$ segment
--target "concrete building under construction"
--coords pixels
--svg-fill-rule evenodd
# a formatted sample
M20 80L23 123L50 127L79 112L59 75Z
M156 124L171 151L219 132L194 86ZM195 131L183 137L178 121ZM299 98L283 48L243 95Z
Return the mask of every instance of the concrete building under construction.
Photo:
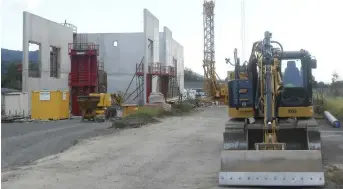
M70 44L81 43L91 43L98 46L98 62L102 62L102 66L107 75L107 82L104 82L107 87L107 92L116 92L121 91L131 95L130 102L135 103L141 100L146 102L148 95L152 92L162 92L167 98L177 96L180 91L183 91L184 85L183 69L184 69L183 47L173 39L171 30L164 26L163 32L159 32L159 20L146 9L144 11L144 27L143 32L129 33L77 33L77 29L73 25L65 23L63 24L57 23L27 12L23 13L23 87L23 92L30 92L34 90L70 90L70 85L71 59L69 55L70 48ZM38 71L33 72L29 66L29 44L36 44L39 49L39 62Z

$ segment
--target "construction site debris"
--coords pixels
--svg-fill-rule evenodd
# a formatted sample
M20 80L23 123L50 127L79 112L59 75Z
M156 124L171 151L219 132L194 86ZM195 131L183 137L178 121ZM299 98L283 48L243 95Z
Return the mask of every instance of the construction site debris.
M23 119L23 117L21 116L14 116L2 115L1 119L1 123L6 123L15 122L15 121Z
M343 188L343 170L339 168L338 167L333 165L330 165L325 168L325 177L327 181L329 181L328 185L330 185L330 182L335 183L333 184L337 185L337 188Z
M163 109L163 111L170 112L171 110L171 105L167 103L166 102L164 97L162 93L156 92L152 92L149 97L149 102L144 106L151 107L159 107Z

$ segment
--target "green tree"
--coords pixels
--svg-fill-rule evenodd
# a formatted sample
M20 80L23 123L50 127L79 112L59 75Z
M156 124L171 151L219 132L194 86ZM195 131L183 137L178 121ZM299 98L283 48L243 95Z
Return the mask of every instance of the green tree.
M185 68L184 71L184 80L187 81L196 81L203 80L203 76L192 71L193 70L189 68Z
M339 74L336 72L335 71L332 75L332 79L331 88L332 91L334 96L336 97L340 95L339 92L339 83L338 78L339 80Z
M1 78L2 82L1 81L1 86L5 88L9 88L21 90L21 84L22 74L18 69L18 64L11 62L12 63L3 64L5 72L2 76Z
M328 88L328 87L324 82L320 81L320 83L319 81L317 87L320 88Z
M312 74L312 87L314 88L318 88L318 82L316 81L314 76Z

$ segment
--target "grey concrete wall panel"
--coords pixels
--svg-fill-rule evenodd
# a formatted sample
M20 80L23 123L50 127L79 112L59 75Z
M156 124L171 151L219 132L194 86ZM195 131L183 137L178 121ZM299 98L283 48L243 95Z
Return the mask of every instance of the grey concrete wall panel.
M163 64L162 65L166 62L166 58L165 54L166 50L165 43L165 32L160 32L159 35L159 45L160 43L159 48L160 46L159 53L159 60L160 58L159 62Z
M148 64L150 63L154 63L159 62L159 33L159 20L151 13L146 9L144 9L144 32L145 36L144 43L144 53L145 57L144 64L144 78L146 78L146 74L148 70ZM149 40L153 40L153 47L152 45L153 51L153 55L150 61L149 52ZM155 77L152 82L152 92L155 92L157 89L157 78ZM146 103L146 99L147 99L146 93L147 89L146 90L146 85L144 85L144 103Z
M31 109L31 91L36 90L68 90L68 75L70 71L70 59L68 53L68 43L73 43L73 31L72 29L62 25L30 13L23 11L23 57L22 62L23 68L22 77L23 79L22 88L24 92L28 92L29 99L29 109ZM29 46L29 42L34 42L40 44L41 78L30 78L28 74L29 63L28 56ZM60 69L61 73L59 79L53 78L50 77L50 45L60 48Z
M121 91L125 92L132 78L135 74L136 70L136 64L139 64L142 59L144 55L144 33L140 32L141 33L91 33L87 34L88 42L92 42L99 45L99 56L98 58L104 60L104 67L107 74L108 92L112 92L110 93ZM129 92L133 91L137 88L136 79L134 79L128 91ZM117 46L112 45L114 41L117 41Z
M173 41L172 37L172 33L170 29L166 27L164 27L164 31L159 33L160 39L159 38L160 44L160 55L159 60L163 67L164 66L174 66L173 63L173 52L172 45Z
M173 42L172 33L170 29L166 27L164 27L165 39L165 65L168 66L174 66L173 63L173 59L172 44Z
M177 76L178 84L180 88L181 91L183 91L184 85L184 80L183 82L184 74L184 62L183 47L177 42L172 38L172 33L170 29L166 27L164 27L164 31L160 33L160 61L162 65L169 66L177 66ZM174 65L173 59L176 59L178 65Z

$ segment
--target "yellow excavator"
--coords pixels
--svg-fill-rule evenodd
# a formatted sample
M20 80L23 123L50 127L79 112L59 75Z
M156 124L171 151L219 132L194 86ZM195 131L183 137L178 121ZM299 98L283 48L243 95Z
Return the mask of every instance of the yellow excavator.
M271 40L272 34L266 30L263 40L253 43L251 55L247 65L246 73L247 77L240 77L241 67L235 60L235 78L228 82L228 111L229 119L223 134L224 145L221 154L221 167L219 175L219 185L244 186L301 186L322 187L325 183L321 147L321 138L318 125L313 116L312 87L312 69L317 68L317 62L307 50L293 51L284 51L282 46L279 42Z

